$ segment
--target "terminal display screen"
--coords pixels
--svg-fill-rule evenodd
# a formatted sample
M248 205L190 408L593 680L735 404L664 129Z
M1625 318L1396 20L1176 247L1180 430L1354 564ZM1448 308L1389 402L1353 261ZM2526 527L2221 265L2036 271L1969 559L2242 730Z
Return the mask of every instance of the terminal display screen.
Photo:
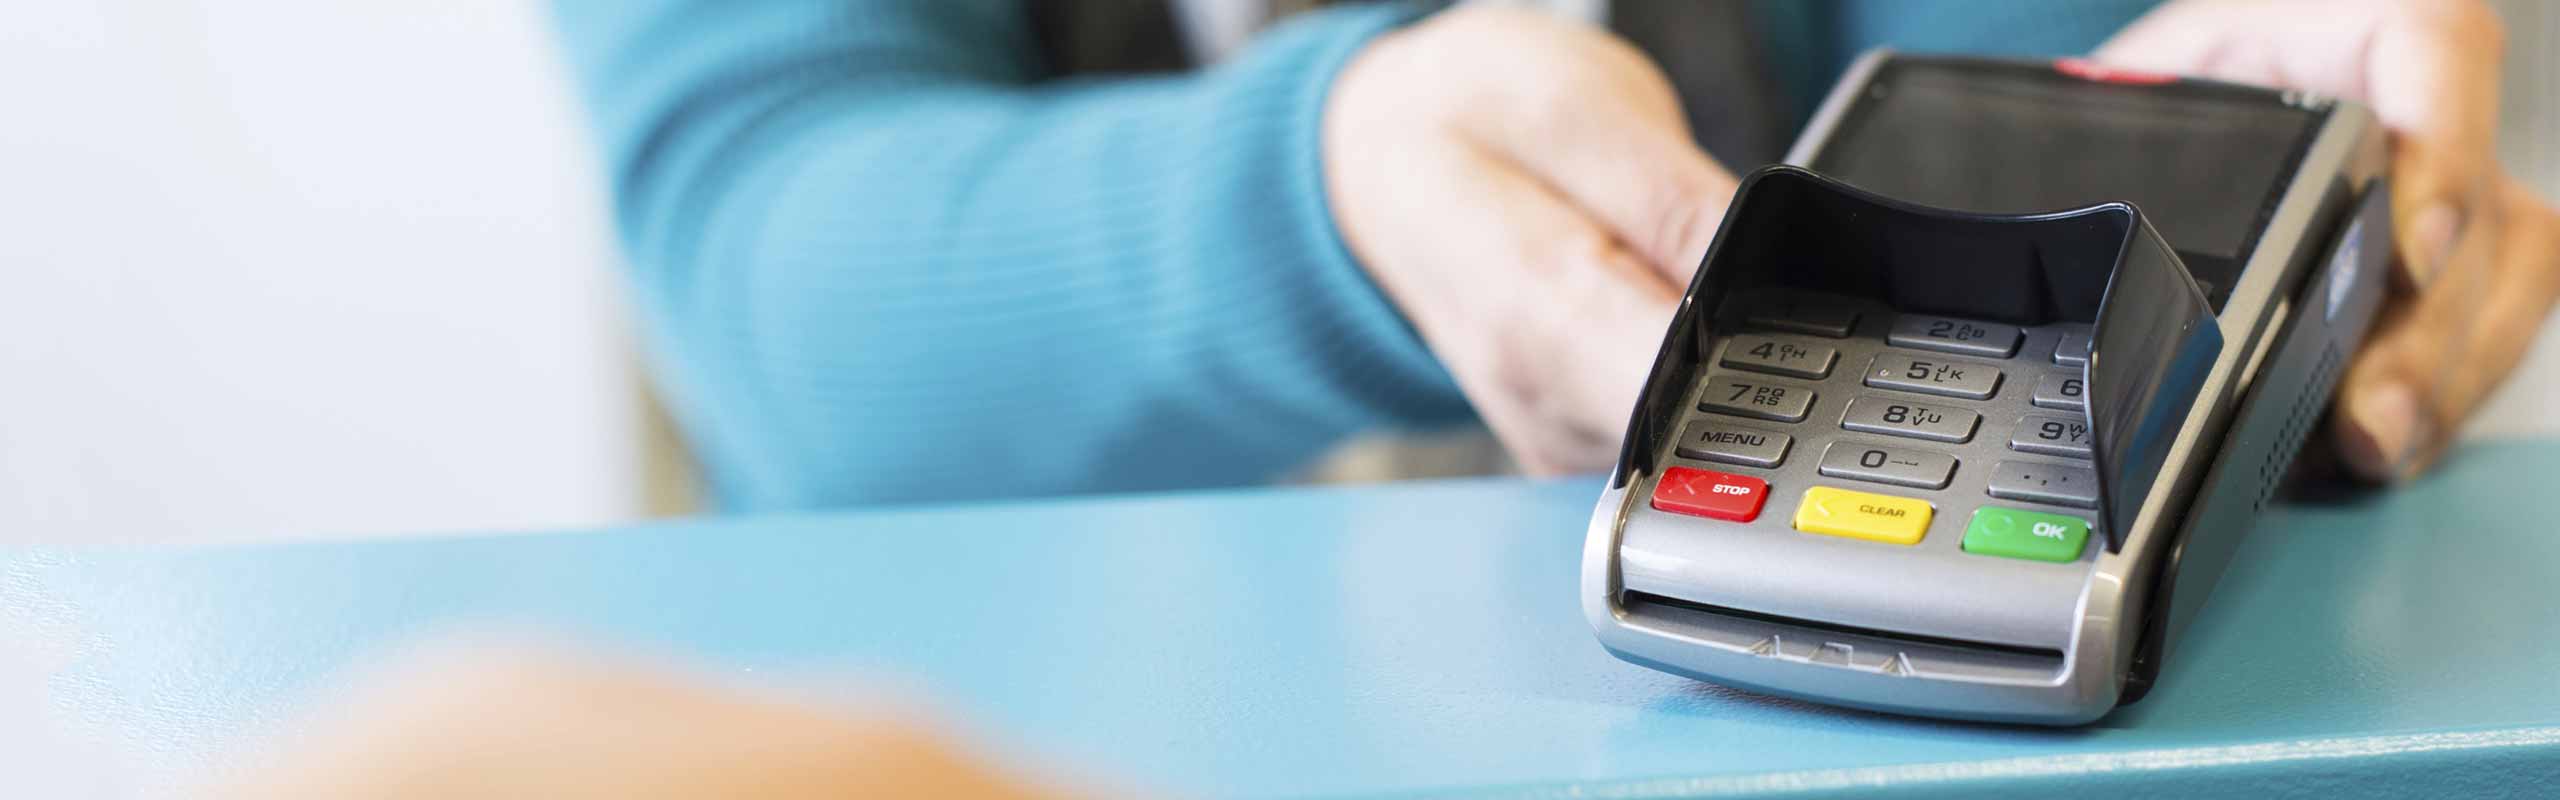
M1873 192L1930 206L1986 213L2032 213L2120 200L2134 204L2177 251L2219 309L2323 112L2277 101L2262 92L2200 81L2140 86L2103 83L2032 66L1933 59L1888 61L1845 115L1810 167Z

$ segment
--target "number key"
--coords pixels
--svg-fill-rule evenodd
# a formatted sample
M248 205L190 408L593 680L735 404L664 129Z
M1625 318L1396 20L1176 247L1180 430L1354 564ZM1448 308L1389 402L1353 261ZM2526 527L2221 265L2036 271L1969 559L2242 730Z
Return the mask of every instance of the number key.
M1981 415L1973 411L1941 406L1912 403L1889 397L1867 396L1852 400L1842 419L1841 427L1848 430L1957 443L1970 441Z
M1825 476L1875 482L1915 488L1941 489L1947 486L1957 465L1956 458L1947 454L1849 441L1838 441L1828 446L1819 464L1819 473Z
M1872 360L1864 379L1866 386L1980 400L1990 398L2001 381L2002 371L1985 365L1928 358L1917 358L1891 353L1881 353Z
M2091 334L2080 332L2066 332L2061 336L2052 359L2057 364L2067 366L2086 366L2091 352Z
M1745 320L1753 326L1833 338L1846 338L1853 330L1859 314L1854 308L1829 297L1778 290L1772 290L1744 297L1749 305Z
M2012 431L2008 446L2014 450L2031 453L2089 458L2093 453L2087 420L2083 417L2037 414L2032 414L2019 417Z
M1836 349L1829 346L1806 344L1759 335L1737 335L1729 339L1721 362L1723 366L1744 370L1815 379L1827 377L1837 354Z
M2038 407L2072 411L2086 411L2084 380L2080 377L2057 373L2044 375L2040 378L2031 395L2031 403Z
M1805 418L1816 395L1811 389L1766 383L1760 381L1727 377L1712 380L1706 388L1700 404L1700 410L1754 418L1788 422L1800 421Z
M2020 328L2011 325L1915 315L1901 315L1887 336L1891 345L1995 358L2008 358L2015 350L2021 336Z

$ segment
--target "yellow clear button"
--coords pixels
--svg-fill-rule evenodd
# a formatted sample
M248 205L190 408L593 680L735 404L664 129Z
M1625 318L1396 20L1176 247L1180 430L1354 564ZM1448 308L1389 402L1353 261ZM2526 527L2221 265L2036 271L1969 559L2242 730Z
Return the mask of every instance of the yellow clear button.
M1807 490L1793 518L1793 526L1799 531L1906 545L1921 542L1932 517L1932 507L1924 500L1826 487L1814 487Z

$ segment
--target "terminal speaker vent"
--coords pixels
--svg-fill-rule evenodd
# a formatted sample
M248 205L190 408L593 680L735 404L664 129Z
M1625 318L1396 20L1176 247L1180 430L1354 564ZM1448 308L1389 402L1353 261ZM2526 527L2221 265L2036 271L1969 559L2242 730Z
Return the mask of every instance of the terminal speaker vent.
M2252 507L2253 512L2262 511L2275 492L2298 455L2304 440L2319 420L2333 392L2336 374L2343 361L2342 354L2333 341L2325 346L2308 379L2302 384L2303 390L2296 398L2259 468L2259 491Z

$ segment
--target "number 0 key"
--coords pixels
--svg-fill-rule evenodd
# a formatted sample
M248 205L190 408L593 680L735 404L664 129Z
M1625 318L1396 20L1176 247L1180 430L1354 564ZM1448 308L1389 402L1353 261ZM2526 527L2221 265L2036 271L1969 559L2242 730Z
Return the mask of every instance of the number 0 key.
M1944 489L1957 466L1957 458L1946 454L1852 441L1837 441L1828 446L1817 468L1821 475L1923 489Z

